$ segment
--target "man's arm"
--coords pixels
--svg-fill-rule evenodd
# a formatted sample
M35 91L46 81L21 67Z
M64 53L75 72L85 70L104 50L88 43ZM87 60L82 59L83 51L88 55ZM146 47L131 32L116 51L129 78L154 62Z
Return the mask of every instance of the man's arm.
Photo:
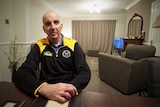
M38 80L36 76L37 68L38 70L38 65L40 61L40 54L39 47L35 44L32 48L30 52L27 56L26 60L25 61L21 66L22 67L19 67L15 75L14 80L16 86L28 94L33 96L34 94L34 92L38 86L39 87L43 82L43 81Z
M83 51L78 43L76 43L75 46L75 50L73 58L74 64L75 62L75 67L76 71L75 71L76 73L75 78L71 81L71 85L72 84L77 88L78 92L81 92L82 90L83 89L87 86L90 80L91 76L91 72L89 67L86 61L85 55Z

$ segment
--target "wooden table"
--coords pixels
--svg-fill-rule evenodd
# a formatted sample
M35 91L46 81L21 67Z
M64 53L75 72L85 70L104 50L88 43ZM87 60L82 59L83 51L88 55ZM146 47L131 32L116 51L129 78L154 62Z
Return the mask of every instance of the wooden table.
M77 96L73 97L69 103L69 107L160 107L160 98L155 98L143 97L130 95L116 95L118 94L109 95L101 93L93 92L87 92L83 91L82 93ZM12 99L16 100L25 101L24 105L21 107L45 107L46 103L47 105L48 100L42 97L37 98L33 98L25 94L18 89L17 89L13 83L5 82L0 82L0 105L7 99Z
M113 95L109 95L101 93L93 92L83 92L81 96L79 96L79 98L72 99L73 101L70 107L160 107L160 98L154 98L144 97L129 95L131 96L127 95L119 95L115 94Z
M25 94L18 89L17 89L13 83L7 82L0 82L0 105L6 101L7 100L14 100L21 101L25 101L24 105L21 107L30 107L31 103L32 104L34 100L35 99Z
M145 40L143 39L124 39L124 51L126 47L127 45L128 44L133 44L142 45L143 41Z

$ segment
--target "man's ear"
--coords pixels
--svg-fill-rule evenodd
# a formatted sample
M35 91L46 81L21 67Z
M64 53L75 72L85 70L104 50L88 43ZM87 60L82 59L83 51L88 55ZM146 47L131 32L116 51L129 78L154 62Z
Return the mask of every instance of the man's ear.
M44 24L42 27L44 32L47 33L45 31Z
M61 22L61 28L63 28L63 24Z

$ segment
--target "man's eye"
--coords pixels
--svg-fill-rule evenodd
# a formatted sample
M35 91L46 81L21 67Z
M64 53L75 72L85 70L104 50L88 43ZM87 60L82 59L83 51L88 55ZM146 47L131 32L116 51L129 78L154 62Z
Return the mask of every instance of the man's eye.
M54 21L54 24L57 25L59 24L59 21Z
M51 24L51 22L45 22L46 27L47 26L50 26Z

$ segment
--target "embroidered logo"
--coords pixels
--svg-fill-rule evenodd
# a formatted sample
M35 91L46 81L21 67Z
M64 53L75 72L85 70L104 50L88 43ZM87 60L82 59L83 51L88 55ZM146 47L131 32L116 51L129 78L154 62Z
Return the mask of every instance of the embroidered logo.
M65 58L69 58L71 56L71 52L69 50L65 50L62 52L62 56Z
M50 56L51 58L52 54L50 51L47 51L42 54L45 56Z

